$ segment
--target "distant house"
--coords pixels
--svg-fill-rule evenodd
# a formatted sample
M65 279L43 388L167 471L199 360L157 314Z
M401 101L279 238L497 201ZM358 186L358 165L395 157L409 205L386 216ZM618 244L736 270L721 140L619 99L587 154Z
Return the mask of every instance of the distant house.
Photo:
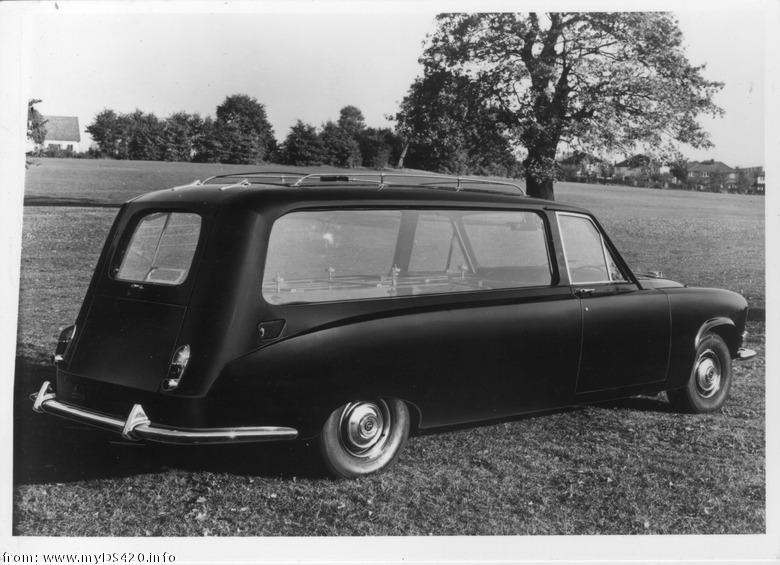
M662 164L646 155L640 154L631 157L615 165L615 177L623 179L632 178L644 178L656 175L667 175L671 172L669 166Z
M688 163L688 180L692 183L701 186L706 185L715 188L731 190L737 189L738 171L722 162L711 159L705 161Z
M46 130L45 140L43 146L44 149L60 150L69 152L80 151L80 146L81 138L78 118L69 116L43 116L45 121L44 126Z
M587 153L579 151L575 151L571 153L566 154L558 160L558 166L563 177L567 180L576 180L599 179L607 178L612 176L612 166L608 161Z
M748 185L748 192L752 193L761 194L765 194L765 172L763 166L754 166L752 167L738 167L737 170L738 175L744 175L746 184Z

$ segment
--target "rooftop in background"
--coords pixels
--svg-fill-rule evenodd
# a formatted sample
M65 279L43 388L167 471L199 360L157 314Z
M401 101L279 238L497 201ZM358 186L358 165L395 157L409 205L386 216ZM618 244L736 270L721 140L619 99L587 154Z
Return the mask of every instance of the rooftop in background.
M652 159L648 156L643 154L637 154L620 162L615 165L615 167L628 168L639 168L648 166L652 163Z
M78 117L68 116L42 116L45 121L44 126L46 129L46 135L45 139L48 141L67 141L80 142L80 133Z
M720 161L716 161L711 159L710 160L698 162L693 161L688 164L688 171L691 172L731 172L735 169Z

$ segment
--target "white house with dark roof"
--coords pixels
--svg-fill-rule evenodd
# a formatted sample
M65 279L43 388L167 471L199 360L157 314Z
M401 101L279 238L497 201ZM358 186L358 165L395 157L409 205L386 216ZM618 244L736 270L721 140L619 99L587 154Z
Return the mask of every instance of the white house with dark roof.
M724 188L728 190L734 190L737 186L738 171L733 168L720 161L710 159L699 162L692 162L688 163L688 174L689 182L693 182L694 184L715 186L719 188Z
M668 175L670 172L670 167L657 161L646 155L638 154L624 160L615 164L614 175L617 178L627 178L647 176L656 174L661 175Z
M43 145L44 149L59 149L65 151L80 151L80 146L81 138L78 117L64 116L43 116L46 133L45 140Z

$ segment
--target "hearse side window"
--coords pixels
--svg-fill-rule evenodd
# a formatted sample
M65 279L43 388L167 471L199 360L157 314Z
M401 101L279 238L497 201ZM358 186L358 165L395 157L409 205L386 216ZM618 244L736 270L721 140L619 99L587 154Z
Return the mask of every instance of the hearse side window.
M458 272L467 266L461 243L456 232L451 214L421 213L418 218L409 263L409 272L424 272L428 271L439 272Z
M186 278L190 268L200 234L201 220L199 215L191 213L167 212L156 212L144 216L138 223L122 258L121 263L115 274L115 278L122 281L173 285L181 284Z
M394 252L400 226L401 212L380 210L326 211L296 212L282 217L274 223L269 240L263 282L263 295L270 303L311 302L365 298L385 295L378 286L393 268Z
M596 283L622 282L626 280L606 246L600 233L592 221L586 216L562 213L558 213L558 219L570 281L575 284Z
M538 214L527 212L492 212L465 215L462 219L477 261L480 267L541 267L547 272L545 284L549 284L550 268L543 221Z
M447 210L343 210L294 212L278 219L271 229L262 286L263 299L272 304L337 301L462 292L549 285L552 279L544 222L537 213L516 211L502 212Z

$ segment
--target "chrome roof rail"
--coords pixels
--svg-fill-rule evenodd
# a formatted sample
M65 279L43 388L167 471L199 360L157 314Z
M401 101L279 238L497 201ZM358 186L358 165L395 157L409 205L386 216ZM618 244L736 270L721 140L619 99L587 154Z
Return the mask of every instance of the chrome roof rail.
M193 188L199 186L203 184L199 179L195 179L195 180L188 184L177 186L170 189L170 190L174 191L189 188Z
M218 187L220 191L224 191L230 189L240 187L247 187L251 186L251 183L246 179L244 179L240 181L239 182L222 186Z
M232 173L211 176L204 180L202 184L206 184L212 181L219 181L221 178L225 180L239 178L250 183L254 182L250 179L272 179L285 184L295 182L298 178L303 177L308 175L308 173L291 172L281 171L252 171L248 172ZM256 180L259 183L264 181Z
M295 183L290 186L295 187L301 187L305 181L310 180L318 179L322 182L360 182L372 184L376 184L380 190L384 187L384 182L380 174L380 180L356 178L362 176L377 176L377 173L355 174L346 175L342 174L324 173L312 173L299 178Z
M444 185L455 185L455 191L468 190L481 190L477 188L469 187L463 185L486 185L510 187L517 190L525 197L526 193L521 186L513 182L492 180L476 177L469 177L448 175L410 173L398 173L382 171L383 172L351 172L347 175L335 173L314 173L302 176L291 186L296 187L302 187L306 181L317 179L326 182L332 181L357 182L376 184L379 190L388 186L403 187L409 187L440 188ZM408 179L424 179L430 182L416 185L411 184L393 183L389 182L393 178Z
M239 185L264 184L279 184L285 186L301 188L314 186L311 181L318 180L322 183L359 183L375 185L379 191L389 186L401 188L423 188L432 189L453 188L457 192L462 190L507 193L509 192L498 190L490 190L482 187L507 187L517 190L525 197L526 193L523 187L513 182L463 176L426 173L398 173L390 171L364 172L342 171L311 173L276 171L252 171L254 172L232 173L212 176L204 180L201 184L216 184L240 179L237 185L232 183L221 190ZM414 183L392 182L394 179L426 181Z

